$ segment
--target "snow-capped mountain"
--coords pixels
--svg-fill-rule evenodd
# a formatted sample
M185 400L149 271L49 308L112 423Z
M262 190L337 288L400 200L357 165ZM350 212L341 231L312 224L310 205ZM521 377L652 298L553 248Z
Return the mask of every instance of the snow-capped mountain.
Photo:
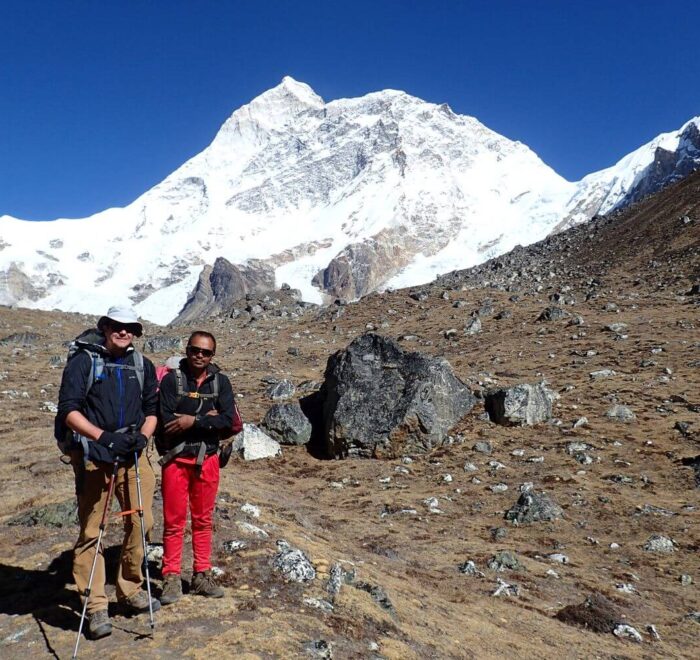
M325 102L306 85L285 77L282 83L234 112L207 148L125 208L107 210L84 219L31 223L6 216L0 218L0 303L98 313L114 302L129 299L144 318L165 324L179 313L196 287L198 297L217 296L216 287L232 275L224 268L212 268L218 257L239 266L234 275L238 288L289 285L300 290L305 300L317 302L336 297L355 299L379 287L416 285L450 270L468 267L522 244L538 241L556 228L583 221L650 190L644 187L650 166L660 179L699 165L698 118L690 122L679 133L660 136L613 167L574 183L567 182L539 159L527 146L494 133L474 118L453 113L448 106L428 103L399 91L386 90L357 98ZM219 279L203 286L200 275Z

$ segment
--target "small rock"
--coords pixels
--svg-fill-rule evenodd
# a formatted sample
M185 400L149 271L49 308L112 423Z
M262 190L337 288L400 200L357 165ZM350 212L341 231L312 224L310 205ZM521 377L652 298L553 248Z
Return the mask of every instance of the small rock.
M693 584L693 577L687 574L682 574L679 578L679 580L682 586L689 586Z
M249 461L275 457L281 455L281 448L279 443L268 436L256 426L252 424L245 423L242 431L233 443L233 450L242 452L244 460Z
M493 597L508 596L512 596L517 597L520 591L518 586L509 584L500 578L497 578L497 587L492 594Z
M464 335L473 335L481 332L482 328L482 323L479 317L475 316L466 323L464 327Z
M474 444L472 448L474 451L488 455L492 453L493 449L491 443L486 441L479 441Z
M613 634L621 638L630 640L639 643L643 641L640 633L634 628L626 624L618 624L613 630Z
M509 551L500 551L489 560L487 564L488 568L495 571L500 572L507 570L520 570L524 568L517 558L515 554Z
M508 490L508 486L506 484L502 483L497 483L499 484L492 485L489 487L491 491L495 493L499 493L504 492Z
M264 530L256 526L246 522L240 521L236 521L236 526L244 533L257 538L265 539L269 537L269 534Z
M239 540L231 540L223 543L223 548L226 553L232 554L240 551L248 547L248 545L245 541Z
M309 606L320 610L327 613L330 613L334 611L334 607L333 604L325 600L311 597L306 597L302 599L304 603Z
M589 373L590 378L594 380L599 380L601 379L613 377L617 375L615 371L611 369L603 369L601 370L593 371Z
M478 570L475 564L472 560L469 560L459 566L459 571L466 575L477 577L484 577L484 573Z
M561 518L564 515L562 509L549 497L543 493L539 493L529 490L521 494L516 504L505 514L505 518L510 521L519 524L528 524L538 521L549 521Z
M259 518L261 514L260 508L256 506L249 503L246 503L241 506L241 511L245 514L251 517L255 518Z
M663 553L671 553L675 551L676 545L672 539L662 535L654 534L645 542L643 549L648 552Z
M275 569L279 570L286 579L292 581L302 583L308 582L316 578L316 572L313 566L304 553L300 550L291 546L285 540L279 540L277 543L278 552L273 559L273 565Z
M609 408L606 413L606 417L607 417L616 421L627 423L636 420L636 415L629 407L617 404Z

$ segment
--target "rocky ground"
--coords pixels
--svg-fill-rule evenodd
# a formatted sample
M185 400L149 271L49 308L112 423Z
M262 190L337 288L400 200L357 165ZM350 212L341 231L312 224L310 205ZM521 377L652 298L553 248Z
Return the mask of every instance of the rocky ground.
M289 379L300 397L320 385L328 357L369 329L397 340L405 349L445 357L478 398L493 387L544 381L559 395L550 423L508 428L488 421L482 399L451 432L448 443L428 454L384 459L322 460L303 447L284 447L281 457L253 462L233 459L223 473L216 518L215 561L227 591L224 599L210 602L191 596L157 614L155 634L150 637L147 616L127 618L114 605L114 635L98 642L82 641L82 655L171 657L318 658L407 658L572 657L589 658L696 657L700 619L700 417L700 177L695 176L613 218L605 218L424 287L372 295L353 305L302 309L289 314L224 314L201 324L219 338L218 363L232 375L245 421L259 423L272 402L266 390L273 380ZM71 469L61 463L51 433L65 343L96 319L79 315L0 308L0 424L2 497L0 501L0 657L70 657L78 625L77 596L70 578L70 552L78 530L71 520L72 482ZM516 525L504 519L528 482L562 508L562 518ZM146 337L186 338L193 324L176 328L147 327ZM152 568L154 590L160 586L156 548L162 529L157 501ZM280 539L309 559L294 566L304 583L289 578L289 552ZM108 561L113 565L120 532L114 523L107 533ZM633 418L610 417L615 406L630 408ZM150 355L163 362L173 350Z

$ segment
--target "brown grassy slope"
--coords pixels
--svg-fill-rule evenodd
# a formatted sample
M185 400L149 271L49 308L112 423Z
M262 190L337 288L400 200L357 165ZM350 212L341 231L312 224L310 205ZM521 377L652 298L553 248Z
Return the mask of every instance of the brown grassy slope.
M145 619L116 616L112 638L84 645L84 654L272 658L311 657L310 642L325 640L336 658L521 657L694 657L699 628L686 614L700 609L698 499L694 470L682 461L699 454L700 356L697 297L683 296L699 273L698 175L614 218L598 220L500 260L505 265L456 273L424 288L428 299L416 302L404 291L372 295L355 305L311 313L295 321L269 317L248 325L222 317L202 323L219 338L219 364L234 377L245 420L259 422L268 406L263 376L320 381L328 354L343 347L370 326L401 341L406 348L445 356L473 389L544 379L561 395L554 413L560 423L530 428L501 428L484 420L478 407L453 430L454 443L407 463L396 461L317 461L301 448L285 448L281 458L257 463L234 462L223 472L216 533L215 561L225 571L226 597L213 603L190 597L159 613L154 640L138 636L147 630ZM19 511L72 497L70 470L59 463L50 436L51 414L41 410L44 401L55 400L61 370L48 367L48 358L65 353L62 343L95 319L74 315L2 308L0 312L0 338L24 329L41 337L32 347L1 346L0 481L0 656L5 657L68 657L75 637L75 595L64 568L77 528L11 527L4 524ZM645 637L641 645L567 625L552 618L563 606L582 602L590 593L603 593ZM564 520L519 527L507 525L502 516L526 481L547 492L564 508ZM279 537L305 550L320 576L305 588L284 583L269 565ZM344 585L330 614L316 609L303 598L325 598L325 577L335 561L356 572L355 582L382 589L394 608L386 611L365 589ZM534 322L551 294L563 292L577 301L565 309L584 318L583 326ZM511 318L484 317L481 335L462 336L461 327L487 297ZM249 520L267 531L270 538L256 539L240 529L244 501L261 507L261 518ZM495 574L485 564L500 549L516 553L524 569ZM677 550L667 556L643 551L644 542L655 532L675 539ZM637 421L621 425L604 417L611 403L630 405ZM564 451L574 440L588 443L592 464L582 465ZM521 587L518 597L492 598L498 576ZM465 577L456 567L472 558L485 577ZM245 538L248 548L233 555L224 552L224 541ZM602 329L613 321L627 323L624 340ZM488 440L494 448L490 457L471 449L477 440ZM186 334L190 330L147 327L147 334ZM437 496L441 513L430 513L422 500ZM588 373L607 367L616 374L594 381ZM662 638L656 642L644 631L647 624L655 624ZM568 564L553 563L547 555L565 553ZM107 535L111 546L119 541L115 524ZM673 429L678 421L690 424L685 435ZM443 336L448 328L461 330L454 340ZM589 423L574 429L573 422L584 415ZM490 486L503 483L509 490L494 493ZM684 587L680 576L689 574L695 582ZM687 213L696 221L685 225L678 219ZM478 471L464 471L469 461Z

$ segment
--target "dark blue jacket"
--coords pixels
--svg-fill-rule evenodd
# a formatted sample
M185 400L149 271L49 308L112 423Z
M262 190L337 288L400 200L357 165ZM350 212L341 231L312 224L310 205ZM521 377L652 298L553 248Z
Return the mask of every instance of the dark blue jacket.
M63 423L68 414L73 411L79 411L93 424L106 431L115 431L134 424L139 430L147 416L157 416L157 387L155 369L151 361L144 357L144 383L142 392L135 371L115 368L106 365L101 378L92 384L88 383L91 365L91 356L85 352L78 352L67 364L64 370L59 394L58 417ZM124 358L111 358L104 352L108 362L134 364L133 350L131 347Z

